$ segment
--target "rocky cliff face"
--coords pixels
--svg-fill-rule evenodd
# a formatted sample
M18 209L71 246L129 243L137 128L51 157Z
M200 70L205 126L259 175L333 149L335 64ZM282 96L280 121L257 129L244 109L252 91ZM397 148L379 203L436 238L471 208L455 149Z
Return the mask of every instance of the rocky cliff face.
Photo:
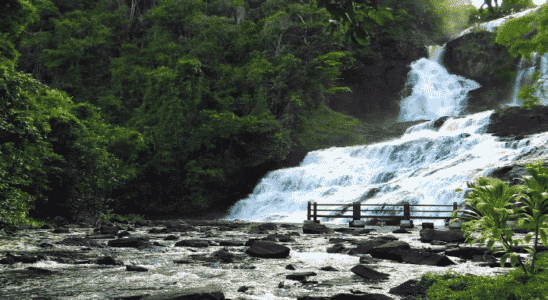
M509 107L511 108L496 111L492 114L491 119L486 131L506 141L507 147L513 147L513 143L518 143L527 135L529 135L548 132L548 107L541 107L529 109L522 109L519 107ZM525 152L509 163L492 170L488 177L494 177L510 183L512 185L520 185L524 183L521 179L522 176L530 176L525 167L526 164L542 160L544 167L548 167L548 150L544 147L537 147Z
M513 87L512 83L515 81L520 59L511 57L506 47L492 43L496 33L486 32L477 32L468 34L447 43L445 51L442 59L442 63L449 73L463 76L479 83L482 87L467 93L469 94L467 113L474 113L495 108L500 104L508 101L512 95Z
M428 39L431 29L419 29L417 24L411 23L405 29L405 37L395 36L385 32L378 33L371 40L370 51L362 56L358 57L359 65L354 68L342 71L340 84L352 88L352 93L342 93L333 97L329 104L330 108L341 113L354 116L364 123L377 124L385 126L392 123L398 116L401 97L400 92L404 89L411 62L429 56L425 45L434 43Z

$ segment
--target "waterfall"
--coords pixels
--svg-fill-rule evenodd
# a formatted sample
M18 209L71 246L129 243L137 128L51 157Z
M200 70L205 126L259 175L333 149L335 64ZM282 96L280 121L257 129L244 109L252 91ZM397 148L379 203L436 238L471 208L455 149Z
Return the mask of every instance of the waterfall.
M467 79L461 76L449 74L445 68L440 63L445 46L432 46L428 47L429 53L429 58L422 58L412 63L406 84L408 89L412 85L412 95L401 100L400 107L400 113L398 117L398 121L408 121L428 119L430 120L445 116L458 116L463 112L466 106L467 95L468 91L476 89L480 87L478 83L472 80Z
M428 54L428 59L436 62L440 64L441 64L441 58L443 54L445 49L445 45L442 46L438 45L429 45L431 46L427 46Z
M504 24L508 20L514 18L518 18L529 14L538 12L540 10L540 6L533 8L529 9L510 15L498 19L483 23L479 24L478 29L482 30L486 30L490 32L495 32L496 28ZM474 32L475 28L471 27L461 32L452 39L454 39L470 33Z
M429 57L412 62L406 85L411 94L402 100L399 121L424 119L431 120L408 128L401 138L376 144L325 149L309 152L299 166L271 171L263 178L248 197L237 202L224 219L229 220L237 219L258 221L291 222L301 223L307 216L307 205L309 201L321 204L339 204L328 209L350 210L353 202L378 205L375 209L381 209L382 204L435 204L450 205L454 202L461 204L468 189L466 183L475 181L479 177L488 176L497 168L513 163L521 163L523 158L548 159L548 132L531 135L517 141L504 141L485 132L493 110L462 116L461 112L465 106L468 91L479 88L479 84L463 77L449 74L439 62L445 46L428 47ZM542 85L548 83L548 55L544 55L532 65L522 61L515 87L515 94L527 81L527 76L539 68L542 72ZM346 224L351 218L319 218L323 223ZM504 21L496 20L480 26L492 31ZM434 124L438 117L450 116L437 130ZM425 216L441 216L437 211L419 214ZM433 221L438 226L443 225L443 219ZM534 9L513 15L515 16L531 13ZM335 212L322 212L321 214L333 215L340 214ZM420 209L438 210L438 208L421 207ZM463 192L455 192L459 187ZM542 101L548 103L545 96Z
M518 72L514 86L512 101L505 105L512 106L519 106L523 102L517 96L521 89L526 85L535 84L530 78L533 73L540 71L542 74L537 82L543 86L547 93L543 93L541 90L537 90L536 95L539 99L540 104L548 105L548 53L544 54L539 60L539 56L536 52L532 54L531 62L524 58L521 58L518 69Z
M487 111L459 118L448 118L439 130L434 129L434 121L429 121L409 128L401 138L393 141L364 146L333 148L309 152L298 167L276 170L267 174L254 189L253 193L233 206L229 215L224 219L234 219L283 222L301 222L307 218L307 201L316 202L320 204L340 204L340 207L329 207L329 209L342 209L356 201L368 204L384 204L399 204L406 200L413 204L438 204L449 205L455 202L462 203L465 192L456 192L457 187L467 191L466 182L488 174L503 162L515 161L532 149L543 149L548 139L548 133L538 134L513 143L499 141L496 137L484 133L490 117L493 111ZM346 223L351 219L319 218L324 223ZM440 213L424 213L423 216L438 216ZM442 226L443 220L435 220L436 225ZM548 154L547 150L540 154Z

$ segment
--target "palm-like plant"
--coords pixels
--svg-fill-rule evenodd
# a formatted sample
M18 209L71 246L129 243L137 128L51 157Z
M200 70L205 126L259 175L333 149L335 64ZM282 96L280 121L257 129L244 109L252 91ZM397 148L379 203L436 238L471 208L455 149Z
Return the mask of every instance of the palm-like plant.
M462 221L462 227L469 244L478 242L482 245L487 242L487 247L494 252L495 248L493 244L497 241L501 241L504 251L510 252L500 259L503 266L505 261L509 256L514 266L517 262L523 269L527 273L524 265L520 258L513 251L512 245L517 245L519 240L512 240L513 231L508 225L508 221L512 218L517 216L516 209L510 200L516 193L520 191L520 187L512 187L507 183L495 178L481 177L477 179L477 184L467 183L467 186L472 189L472 193L465 197L466 204L464 209L458 209L451 214L453 218L452 222ZM476 229L481 229L481 236L472 240L471 235ZM460 188L456 191L462 191Z
M517 220L516 225L518 227L534 231L535 236L534 247L524 247L532 256L531 270L535 273L535 262L537 249L538 245L539 235L543 244L548 247L548 193L545 192L548 190L548 170L543 165L541 160L535 164L530 164L526 166L527 171L532 175L532 178L523 178L525 184L517 200L523 200L518 203L525 204L515 210L523 217ZM532 236L530 233L523 239L527 243L531 241Z
M513 266L519 264L528 278L529 274L519 256L513 251L511 244L516 245L520 243L529 243L533 237L532 233L527 234L524 239L512 239L513 230L507 226L510 219L517 217L516 227L534 231L535 240L534 247L524 247L532 256L531 271L533 275L538 271L534 269L539 235L543 245L548 246L548 187L548 169L544 167L541 160L534 164L527 164L526 169L533 176L529 178L523 177L525 185L512 187L507 183L498 179L481 177L477 181L477 185L468 183L468 187L473 189L471 194L465 197L466 207L452 213L453 221L463 220L461 227L466 233L467 240L476 228L482 229L482 236L468 243L472 244L478 241L482 244L488 239L487 245L489 249L494 250L493 244L497 240L501 241L503 248L507 253L501 257L501 268L509 257ZM515 196L518 201L514 206L509 200ZM457 216L460 211L461 215Z

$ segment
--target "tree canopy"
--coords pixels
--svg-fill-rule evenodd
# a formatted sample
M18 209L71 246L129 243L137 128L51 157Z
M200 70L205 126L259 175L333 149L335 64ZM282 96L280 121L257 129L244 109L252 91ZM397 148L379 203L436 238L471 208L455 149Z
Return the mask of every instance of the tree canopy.
M443 21L455 8L448 6L439 10L433 1L420 5L416 1L318 0L136 0L119 1L14 0L7 3L2 11L0 92L6 101L0 102L0 196L0 221L6 223L24 222L29 217L51 217L51 213L78 218L92 218L112 212L166 215L223 209L250 193L256 181L269 171L287 163L289 156L329 146L346 146L364 143L364 138L354 131L361 124L354 118L337 113L326 107L334 96L349 92L350 88L341 82L341 71L371 66L371 61L400 59L392 45L403 46L397 51L406 52L405 43L417 43L419 27L444 33Z

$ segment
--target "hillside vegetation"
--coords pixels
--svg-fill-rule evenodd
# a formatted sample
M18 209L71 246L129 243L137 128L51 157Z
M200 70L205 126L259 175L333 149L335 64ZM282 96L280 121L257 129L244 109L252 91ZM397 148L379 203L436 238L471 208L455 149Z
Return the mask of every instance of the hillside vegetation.
M356 118L332 110L341 95L350 91L341 73L364 70L395 60L404 66L419 58L422 52L409 49L424 49L425 44L446 41L455 31L470 25L470 16L479 13L470 5L451 6L448 1L341 1L336 4L326 1L300 0L30 0L9 0L1 9L0 68L0 222L14 224L61 215L73 219L97 218L108 213L129 213L159 217L198 216L207 212L222 211L251 192L253 187L266 172L292 163L289 158L293 154L334 146L356 145L368 141L360 132L361 124ZM365 111L387 102L385 96L367 98ZM346 9L352 22L337 18ZM364 89L372 87L371 83L363 82Z

